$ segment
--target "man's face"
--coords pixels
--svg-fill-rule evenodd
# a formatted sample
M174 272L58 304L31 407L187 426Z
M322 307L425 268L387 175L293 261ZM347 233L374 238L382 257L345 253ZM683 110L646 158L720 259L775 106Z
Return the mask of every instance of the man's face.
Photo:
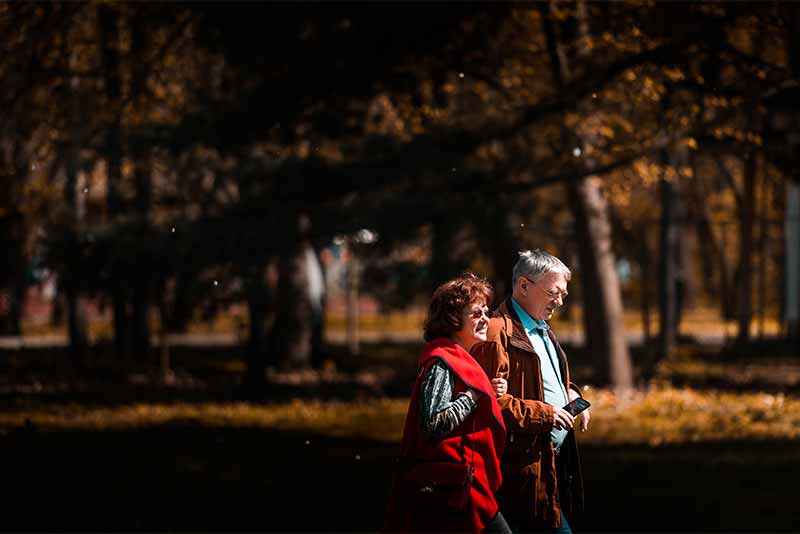
M548 273L535 283L522 276L518 281L518 291L514 298L528 313L533 318L539 320L550 320L555 309L560 307L567 295L567 279L563 274Z

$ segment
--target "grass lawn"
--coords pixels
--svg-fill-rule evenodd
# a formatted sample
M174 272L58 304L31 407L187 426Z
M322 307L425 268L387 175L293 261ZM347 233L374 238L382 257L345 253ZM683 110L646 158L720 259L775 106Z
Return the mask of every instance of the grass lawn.
M4 530L374 531L380 526L406 407L409 373L399 373L396 386L371 389L354 361L344 362L347 373L328 377L304 374L273 375L269 395L254 402L237 391L242 361L237 354L194 349L174 355L178 383L167 386L153 380L146 366L103 359L71 374L63 353L5 353L0 356L0 489ZM800 513L795 505L800 468L800 403L792 372L798 364L784 354L774 361L763 354L755 364L782 369L779 379L761 390L764 377L750 370L750 384L728 380L742 365L735 355L715 356L698 352L704 359L693 362L686 353L648 387L622 398L605 389L589 388L585 393L594 406L591 429L580 436L586 491L586 511L569 519L576 531L796 531L800 526ZM410 348L379 346L364 352L362 366L405 365ZM666 378L691 375L702 387L672 386ZM716 372L713 389L703 382L704 370Z
M406 399L378 399L342 402L296 400L276 403L223 402L129 403L48 403L29 399L9 403L0 418L3 459L0 463L0 495L6 505L3 524L7 529L84 530L243 530L372 531L379 528L406 404ZM800 467L799 429L800 399L762 394L731 394L662 388L622 401L605 391L593 391L595 413L590 431L580 436L586 481L587 510L571 519L575 528L584 531L655 530L791 530L800 524L800 514L794 504ZM48 509L48 514L32 513L37 509Z

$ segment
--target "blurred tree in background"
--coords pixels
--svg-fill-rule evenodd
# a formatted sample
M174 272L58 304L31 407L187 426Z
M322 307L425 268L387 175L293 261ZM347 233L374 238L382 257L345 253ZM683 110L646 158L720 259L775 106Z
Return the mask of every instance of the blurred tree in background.
M153 334L182 331L198 309L209 315L235 302L247 305L247 378L252 387L263 386L266 367L321 366L325 301L319 251L339 241L363 260L362 282L386 307L404 306L451 276L469 268L491 278L500 299L508 294L517 249L545 247L574 266L587 346L601 382L630 389L635 379L622 320L623 301L636 298L651 351L644 373L672 351L678 338L682 311L702 299L718 305L724 317L738 320L738 342L748 342L755 313L783 316L786 336L797 336L797 277L788 263L800 247L787 216L796 197L800 117L795 110L800 70L800 8L789 3L686 3L594 2L442 6L364 5L154 4L98 2L76 3L0 3L0 173L0 236L7 258L0 269L6 304L0 308L2 333L19 333L25 287L36 264L56 271L76 363L90 357L86 307L94 300L112 308L114 349L119 358L150 358ZM629 284L620 280L621 264L629 265Z

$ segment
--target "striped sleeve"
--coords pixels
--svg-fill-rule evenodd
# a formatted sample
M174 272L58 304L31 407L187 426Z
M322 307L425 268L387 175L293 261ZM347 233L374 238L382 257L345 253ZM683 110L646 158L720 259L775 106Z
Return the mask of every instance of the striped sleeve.
M443 362L437 361L429 369L424 377L421 391L420 410L420 426L423 433L430 439L437 439L452 431L462 423L476 407L475 402L465 393L461 393L453 400L454 382L451 371Z

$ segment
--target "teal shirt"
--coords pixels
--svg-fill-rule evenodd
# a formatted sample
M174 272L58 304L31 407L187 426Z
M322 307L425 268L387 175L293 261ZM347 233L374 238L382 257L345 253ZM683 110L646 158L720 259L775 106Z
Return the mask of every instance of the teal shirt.
M521 321L526 333L537 356L539 357L544 391L544 402L553 406L564 407L568 402L568 395L561 376L558 356L555 348L547 332L549 325L544 321L535 320L512 298L511 303ZM551 432L551 438L554 448L559 449L569 431L562 429L553 428Z

